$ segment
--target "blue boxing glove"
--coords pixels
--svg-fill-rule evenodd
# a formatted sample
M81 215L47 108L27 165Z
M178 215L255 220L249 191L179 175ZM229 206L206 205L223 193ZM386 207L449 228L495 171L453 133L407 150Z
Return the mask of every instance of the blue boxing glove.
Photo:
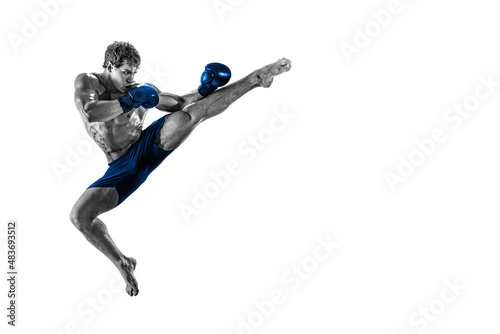
M126 92L126 94L118 98L121 106L125 113L126 113L140 106L142 106L147 109L155 107L159 102L159 96L155 88L149 84L145 83L132 88Z
M230 69L226 66L222 64L218 63L211 63L205 66L205 70L202 74L201 79L201 84L198 89L198 91L201 95L205 97L210 94L214 92L218 87L221 87L228 83L231 77L231 73Z

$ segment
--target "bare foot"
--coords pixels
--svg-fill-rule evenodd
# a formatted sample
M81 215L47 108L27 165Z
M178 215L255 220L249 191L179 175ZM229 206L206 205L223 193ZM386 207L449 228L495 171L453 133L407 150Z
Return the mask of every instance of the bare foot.
M256 76L259 86L266 88L270 87L273 81L274 76L281 74L290 70L291 68L291 62L289 59L283 58L274 63L266 66L256 71Z
M124 261L120 261L117 267L120 272L126 283L126 292L131 296L136 296L139 292L138 288L138 284L133 274L136 267L137 262L134 258L130 257L125 257Z

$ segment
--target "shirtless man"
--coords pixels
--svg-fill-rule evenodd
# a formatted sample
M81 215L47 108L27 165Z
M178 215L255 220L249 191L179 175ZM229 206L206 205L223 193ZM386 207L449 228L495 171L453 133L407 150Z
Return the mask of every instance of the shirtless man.
M174 150L184 141L199 123L223 112L236 100L254 88L270 86L275 76L290 70L291 62L284 58L251 73L238 81L219 89L229 81L231 71L225 65L214 63L208 65L202 75L202 84L195 90L182 96L162 92L154 85L134 83L134 78L141 61L138 51L130 44L125 42L113 42L106 50L102 73L81 73L75 80L75 103L88 133L106 155L109 167L105 175L87 188L76 202L70 214L70 220L92 245L102 252L118 268L126 283L126 291L131 297L138 294L138 284L134 276L134 271L137 263L134 258L125 256L117 247L109 235L105 225L97 216L118 206L144 182L149 174ZM143 130L142 126L148 109L154 107L167 113Z

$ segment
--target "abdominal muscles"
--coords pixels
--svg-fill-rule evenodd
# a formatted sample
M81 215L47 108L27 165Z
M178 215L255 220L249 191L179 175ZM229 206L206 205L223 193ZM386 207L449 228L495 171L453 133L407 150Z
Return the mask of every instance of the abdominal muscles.
M105 122L99 122L93 123L89 126L88 133L102 150L105 153L111 153L120 151L129 147L138 140L142 131L142 124L139 120L135 121L127 118L127 121L122 123L116 120Z

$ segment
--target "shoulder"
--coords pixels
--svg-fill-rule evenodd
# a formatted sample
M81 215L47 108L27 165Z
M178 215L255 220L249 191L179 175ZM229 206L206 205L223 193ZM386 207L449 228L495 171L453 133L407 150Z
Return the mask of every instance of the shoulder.
M99 86L99 81L96 74L92 73L80 73L75 79L74 83L75 89L95 89Z

